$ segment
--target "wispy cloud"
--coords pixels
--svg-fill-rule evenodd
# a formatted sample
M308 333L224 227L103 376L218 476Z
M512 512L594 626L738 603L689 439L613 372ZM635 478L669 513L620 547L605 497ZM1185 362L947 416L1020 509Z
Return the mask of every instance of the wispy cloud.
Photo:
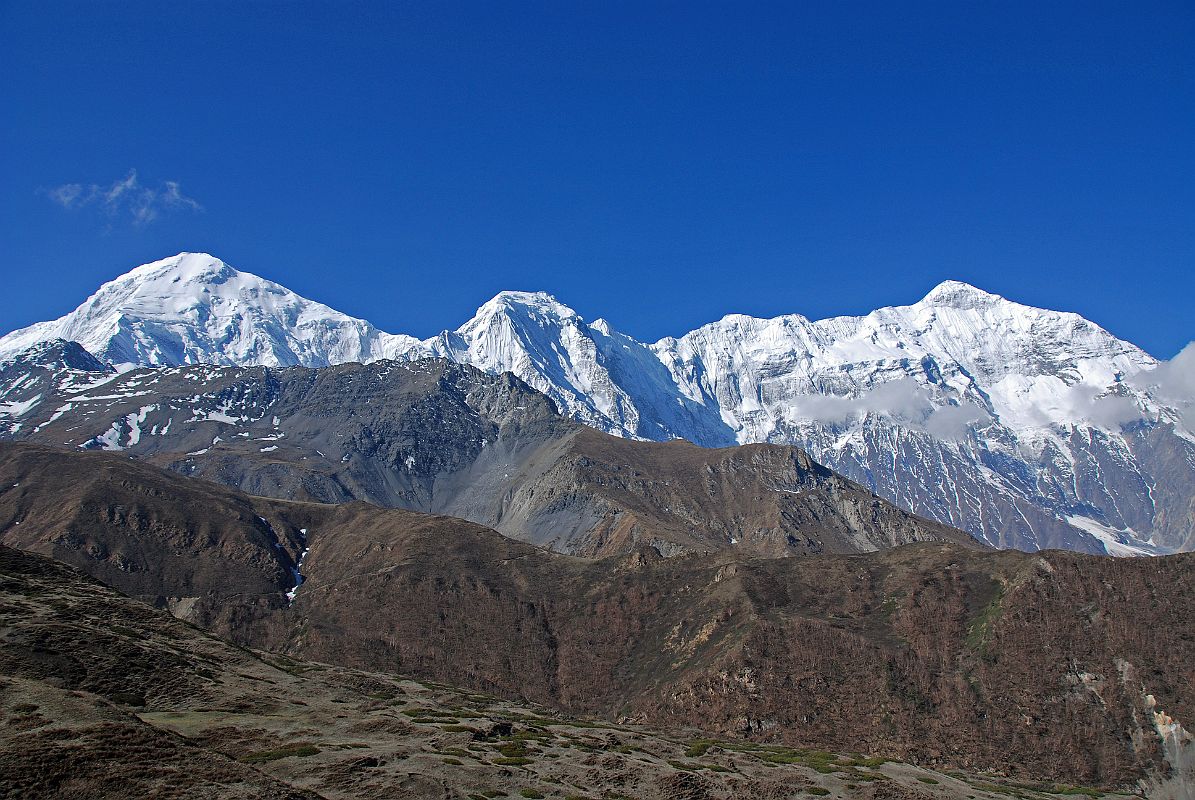
M1195 340L1186 346L1172 360L1160 362L1153 370L1140 373L1129 380L1135 386L1153 391L1160 400L1174 408L1178 416L1178 422L1190 433L1195 434Z
M959 441L966 438L971 427L988 423L992 418L987 410L969 401L963 401L953 405L944 405L933 397L930 388L910 378L903 378L882 384L858 396L825 395L802 398L789 413L796 421L809 420L832 425L871 414L887 417L906 429L923 430L941 439ZM1051 387L1051 408L1031 408L1021 412L1030 423L1045 426L1055 424L1060 410L1065 419L1114 430L1149 417L1131 392L1113 393L1102 387L1086 384L1066 387ZM1181 412L1190 403L1195 377L1195 342L1175 359L1129 381L1134 388L1146 388L1146 381L1158 385L1153 388L1155 396L1172 404Z
M818 395L801 398L790 413L795 420L809 420L829 424L841 423L860 415L877 414L896 419L904 427L925 430L941 439L956 440L965 439L970 425L987 421L990 417L986 410L970 402L964 402L958 405L941 405L933 401L929 389L910 378L903 378L879 385L858 397L831 395Z
M164 181L155 187L141 184L136 169L131 169L126 176L115 181L108 185L69 183L45 190L45 194L54 202L66 209L94 208L113 219L127 218L136 226L146 225L168 212L177 210L202 211L202 206L194 199L183 194L179 181Z

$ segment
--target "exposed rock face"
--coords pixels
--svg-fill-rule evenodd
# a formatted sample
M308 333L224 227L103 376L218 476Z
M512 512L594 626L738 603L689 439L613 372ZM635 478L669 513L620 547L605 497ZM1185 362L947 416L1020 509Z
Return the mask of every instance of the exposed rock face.
M764 555L867 551L913 541L973 542L962 532L913 516L824 468L793 447L766 445L708 450L686 443L637 442L597 432L560 416L551 401L508 373L496 376L439 359L402 363L344 364L316 370L195 366L113 373L68 368L38 375L37 393L41 401L9 437L76 448L117 451L259 495L334 503L355 500L471 519L508 535L565 552L592 555L631 551L641 543L652 543L666 554L733 547Z
M909 515L811 460L805 453L790 447L763 444L709 450L681 441L666 443L636 443L580 428L562 453L542 475L517 487L498 519L484 520L502 531L512 528L532 532L532 542L555 545L562 522L570 522L577 507L583 519L601 513L597 525L579 533L581 545L568 548L576 553L597 554L625 552L638 543L650 543L665 553L677 542L694 551L726 547L769 556L831 552L867 552L907 543L934 539L976 546L967 536Z
M74 566L136 598L212 625L234 626L260 603L265 608L286 605L285 593L296 584L294 576L303 547L302 524L293 524L284 502L270 506L228 488L200 480L183 480L161 469L124 458L66 453L45 448L2 444L0 452L0 540L10 546L35 551Z
M597 560L555 554L458 519L352 503L333 506L254 498L141 465L116 454L58 453L27 445L0 447L0 541L73 557L78 565L150 600L164 598L177 614L245 644L364 669L407 673L572 710L820 749L883 753L929 764L1005 769L1072 782L1121 785L1166 769L1154 709L1181 723L1195 718L1195 599L1191 591L1195 555L1120 560L1066 553L990 552L930 542L865 554L758 560L732 549L663 559L653 547ZM194 503L193 492L202 492L213 529L194 561L213 565L200 574L113 569L114 554L176 540L170 524L143 525L137 520L165 520ZM77 513L48 518L40 510L80 502L46 473L104 478L154 488L140 493L138 513L87 525ZM60 551L63 530L80 529L100 547ZM178 579L209 600L179 605ZM282 547L275 547L246 516L266 518ZM299 557L302 585L276 579Z

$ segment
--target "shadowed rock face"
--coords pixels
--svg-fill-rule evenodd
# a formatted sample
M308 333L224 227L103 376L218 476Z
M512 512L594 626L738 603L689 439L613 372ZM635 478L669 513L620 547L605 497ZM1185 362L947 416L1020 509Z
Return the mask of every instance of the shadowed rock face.
M285 604L285 592L295 584L294 570L302 549L301 525L291 525L285 516L239 492L206 481L182 479L159 468L116 455L72 453L32 446L3 444L0 453L0 540L11 546L39 552L76 567L134 597L159 606L168 605L205 619L225 613L238 616L257 603L272 605Z
M1145 694L1162 692L1180 720L1193 711L1191 599L1177 598L1166 608L1143 599L1190 581L1195 560L1184 555L1154 563L1115 561L1052 552L1041 556L981 554L946 545L915 545L867 556L741 561L726 555L575 561L534 551L469 528L449 537L409 530L400 535L346 519L334 537L313 540L306 583L293 608L304 620L299 626L275 615L251 639L306 657L388 667L619 718L700 726L723 735L754 736L802 746L888 752L925 764L995 767L1015 763L1017 770L1084 781L1127 781L1162 754L1145 712ZM1160 641L1155 626L1169 630Z
M981 551L943 543L918 544L865 554L762 559L727 550L663 558L651 547L596 560L555 554L458 519L355 503L327 505L254 498L109 454L69 454L23 444L0 447L0 541L73 559L72 564L238 642L355 668L404 673L586 713L836 751L876 752L928 764L1000 769L1083 783L1123 784L1165 766L1153 715L1157 709L1184 723L1195 717L1195 599L1191 591L1195 555L1119 560L1056 552L1033 554ZM71 494L91 481L137 493L136 513L112 516L81 511L89 493ZM119 567L192 541L194 570ZM199 501L207 535L180 539ZM84 539L88 546L63 549L67 530ZM302 585L287 599L301 551Z
M580 556L624 553L648 543L667 554L734 548L766 556L868 551L914 541L974 542L960 531L910 515L812 461L804 452L788 446L760 445L710 450L682 442L637 442L594 431L560 416L550 400L507 373L494 377L471 368L432 359L411 363L383 362L281 370L201 366L136 371L117 376L62 366L58 373L41 375L36 394L41 399L9 437L57 446L114 451L264 496L333 503L352 500L465 518L496 529L509 536Z

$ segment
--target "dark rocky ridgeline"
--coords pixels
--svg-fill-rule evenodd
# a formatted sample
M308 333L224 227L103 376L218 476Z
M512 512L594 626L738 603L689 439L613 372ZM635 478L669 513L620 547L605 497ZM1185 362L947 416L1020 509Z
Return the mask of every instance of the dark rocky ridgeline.
M963 532L911 515L810 459L802 450L786 446L758 444L708 450L680 440L667 443L635 442L579 427L545 466L513 489L493 525L501 531L514 530L533 541L584 554L614 554L632 551L641 544L651 544L664 554L732 549L765 556L866 552L918 541L947 541L970 547L981 547Z
M746 736L813 748L883 753L929 765L1007 770L1089 783L1120 785L1163 763L1147 695L1181 721L1195 713L1195 601L1170 595L1195 577L1195 556L1129 562L1069 554L980 553L953 545L913 545L875 554L744 561L725 553L660 559L652 551L593 561L551 555L469 526L444 536L437 521L423 521L396 535L381 519L371 525L349 518L314 541L305 585L294 605L302 623L277 615L265 620L252 640L315 660L345 660L362 668L392 668L579 711L656 724L697 726L724 736Z
M768 556L867 551L913 541L973 542L966 534L903 511L813 462L797 447L758 445L710 450L682 442L642 443L599 433L560 416L551 400L509 374L494 376L440 359L343 365L318 369L281 369L196 366L133 371L120 376L65 367L31 394L17 381L20 361L9 367L13 379L8 402L31 403L8 438L64 447L115 451L262 496L331 503L362 500L378 505L461 517L493 528L509 536L580 556L626 553L648 543L667 555L731 548Z
M114 454L74 453L32 445L0 443L0 540L10 546L39 552L74 566L136 598L210 625L234 626L246 615L286 603L285 592L296 584L295 569L303 548L303 514L293 516L287 503L263 504L237 491L207 481L182 479L157 467Z
M164 471L117 454L61 452L26 444L0 446L0 541L62 557L122 590L169 605L175 613L236 641L306 659L426 678L585 713L664 726L691 725L716 734L832 751L875 753L943 767L984 768L1084 784L1121 785L1166 769L1154 712L1164 712L1183 724L1195 718L1195 554L1152 559L1111 559L1059 552L993 552L940 543L923 543L866 554L764 559L729 550L664 558L652 547L594 560L552 553L459 519L354 503L331 505L262 499ZM129 513L113 514L87 505L121 486L131 495L116 502ZM289 602L290 566L301 545L303 583ZM190 519L205 519L206 536L179 537ZM260 515L276 533L282 549L253 521ZM68 532L89 544L63 549Z

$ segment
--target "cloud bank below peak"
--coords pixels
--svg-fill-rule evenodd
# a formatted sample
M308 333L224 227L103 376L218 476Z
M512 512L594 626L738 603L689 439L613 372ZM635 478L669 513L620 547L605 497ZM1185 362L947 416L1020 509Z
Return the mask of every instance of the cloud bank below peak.
M1139 373L1127 381L1136 388L1152 392L1155 397L1177 410L1177 421L1187 433L1195 435L1195 370L1195 340L1185 346L1175 357L1167 361L1160 361L1155 368Z

